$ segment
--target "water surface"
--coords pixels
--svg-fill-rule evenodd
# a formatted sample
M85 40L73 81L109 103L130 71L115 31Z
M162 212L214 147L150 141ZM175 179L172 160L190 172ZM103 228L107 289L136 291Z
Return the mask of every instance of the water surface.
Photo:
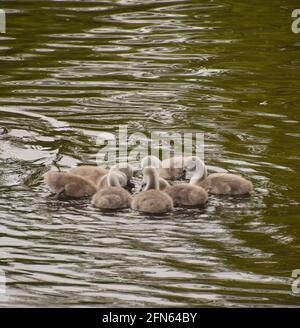
M0 4L7 14L7 34L0 34L0 126L5 126L9 133L0 138L0 269L6 273L7 285L6 294L0 296L2 306L213 306L299 306L300 298L291 292L291 273L299 268L300 220L299 169L300 36L291 32L291 12L300 2L295 0L251 1L216 0L212 1L193 0L48 1L4 1ZM115 132L120 124L128 126L129 132L174 131L196 131L205 133L205 160L210 167L243 175L252 180L255 187L252 197L235 199L211 197L205 209L177 209L169 215L158 218L143 216L130 210L104 214L94 209L87 201L59 202L48 198L49 193L41 178L55 158L61 158L58 163L63 169L84 163L95 164L95 155L99 151L94 139L99 131Z

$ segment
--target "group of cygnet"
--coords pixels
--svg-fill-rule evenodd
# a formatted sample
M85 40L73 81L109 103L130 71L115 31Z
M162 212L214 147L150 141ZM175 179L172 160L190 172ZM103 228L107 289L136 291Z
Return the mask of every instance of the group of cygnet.
M156 156L147 156L140 162L143 172L142 191L135 195L130 194L135 185L131 181L134 171L132 166L127 163L116 164L108 170L103 168L92 166L84 166L76 167L64 172L50 170L45 176L45 182L57 198L73 198L92 197L92 205L103 210L114 210L128 208L141 212L151 214L162 214L172 211L174 207L196 207L202 206L208 201L208 194L235 196L249 194L253 188L252 183L241 176L227 173L214 173L207 176L207 169L203 161L196 156L186 157L173 157L161 162ZM189 180L188 184L184 182L171 185L167 180L183 180Z

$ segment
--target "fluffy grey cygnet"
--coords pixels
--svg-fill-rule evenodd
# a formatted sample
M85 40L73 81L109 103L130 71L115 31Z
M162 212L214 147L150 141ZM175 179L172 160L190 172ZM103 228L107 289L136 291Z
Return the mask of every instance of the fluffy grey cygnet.
M132 209L141 212L151 214L161 214L169 212L173 210L173 202L171 197L164 192L159 189L159 176L156 168L148 166L144 168L143 173L143 179L146 183L146 189L140 193L133 198L131 205Z
M234 174L226 173L214 173L207 176L207 169L203 161L198 158L191 157L186 160L186 177L191 178L189 184L199 186L205 189L208 193L218 195L229 195L233 196L249 194L253 189L252 182L240 176Z
M60 199L69 198L76 198L89 197L93 195L97 191L96 186L89 181L79 176L65 172L53 171L51 170L45 174L44 179L45 182L53 193L54 193L56 198Z
M88 180L92 183L96 185L98 184L101 178L107 174L108 174L108 170L107 169L95 166L88 165L85 165L81 166L75 167L69 170L69 173L82 177Z
M107 176L107 186L99 189L92 199L92 205L98 208L108 210L113 210L118 209L129 208L131 204L132 199L130 193L123 188L127 185L128 178L125 173L111 168Z

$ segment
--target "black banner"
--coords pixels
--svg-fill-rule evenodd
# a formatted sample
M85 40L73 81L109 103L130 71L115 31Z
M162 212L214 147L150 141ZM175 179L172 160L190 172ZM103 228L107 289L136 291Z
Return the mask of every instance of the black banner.
M7 322L10 325L18 325L18 327L42 327L46 324L56 328L64 325L67 327L86 327L84 328L104 327L203 327L214 324L223 325L239 326L247 324L253 325L288 324L297 322L300 313L299 309L219 309L215 308L181 309L112 309L95 308L91 309L85 308L77 308L67 309L53 308L23 309L1 309L0 312L1 323ZM6 325L1 325L1 327L6 327Z

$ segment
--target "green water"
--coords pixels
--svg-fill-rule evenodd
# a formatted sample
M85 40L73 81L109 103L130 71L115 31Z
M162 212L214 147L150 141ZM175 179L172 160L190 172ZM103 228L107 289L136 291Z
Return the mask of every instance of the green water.
M0 34L0 126L7 128L9 133L0 138L0 270L6 274L6 294L0 294L0 305L24 305L139 306L300 306L300 296L291 292L292 271L300 268L299 122L300 84L300 34L291 33L291 11L299 6L299 0L246 1L156 0L84 1L4 1L0 5L7 12L7 34ZM73 202L60 202L48 199L49 192L40 177L59 154L59 166L67 168L82 163L94 163L98 149L95 139L99 131L117 131L119 124L128 125L129 132L174 131L197 131L205 133L205 161L215 171L223 169L248 177L255 186L252 198L236 199L211 197L205 210L177 209L169 215L158 219L143 216L129 210L108 214L94 210L87 201Z

